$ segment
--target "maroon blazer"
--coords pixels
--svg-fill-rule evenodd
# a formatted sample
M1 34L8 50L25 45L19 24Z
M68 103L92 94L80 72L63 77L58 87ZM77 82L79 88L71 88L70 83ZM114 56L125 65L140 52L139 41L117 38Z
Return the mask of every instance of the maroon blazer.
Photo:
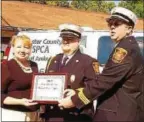
M97 78L97 75L98 73L96 69L96 65L93 64L97 63L98 65L98 61L95 59L85 54L82 54L79 49L74 55L68 62L64 67L61 67L62 57L63 59L63 54L59 54L54 57L48 65L46 69L46 73L51 72L58 72L63 73L61 72L67 73L68 78L67 83L67 88L78 89L76 88L83 87L86 82L90 82L89 83L93 80ZM86 108L83 112L87 114L91 114L92 110L92 105L90 105L86 111ZM52 113L54 116L59 115L60 117L64 116L64 114L62 115L60 115L62 112L58 112L58 110L53 110L57 112L56 113ZM76 112L74 109L70 109L65 113L65 117L69 112L75 111ZM51 114L49 113L53 111L52 110L48 110L50 111L46 114L49 115ZM90 113L87 112L89 108L89 110ZM59 109L59 107L56 108ZM75 80L72 80L73 79Z
M3 108L11 109L21 111L34 111L38 109L38 106L24 107L26 106L18 105L7 105L3 104L4 99L9 96L12 97L21 99L22 98L30 98L30 94L32 79L32 74L34 73L24 73L24 72L18 64L14 59L12 59L6 62L1 64L2 71L1 88L1 94L2 98L1 100L1 104ZM30 60L30 64L32 68L33 72L37 73L38 72L38 68L36 63L31 61Z

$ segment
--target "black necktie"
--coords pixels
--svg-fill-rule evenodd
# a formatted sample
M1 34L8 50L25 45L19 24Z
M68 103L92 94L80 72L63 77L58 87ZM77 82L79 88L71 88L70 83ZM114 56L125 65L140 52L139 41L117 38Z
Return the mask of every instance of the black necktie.
M65 68L66 62L69 58L66 56L62 59L62 62L60 64L59 71L62 71L63 72L64 68L63 70L64 66Z
M62 63L62 66L65 66L66 64L66 62L69 58L66 56L65 56Z

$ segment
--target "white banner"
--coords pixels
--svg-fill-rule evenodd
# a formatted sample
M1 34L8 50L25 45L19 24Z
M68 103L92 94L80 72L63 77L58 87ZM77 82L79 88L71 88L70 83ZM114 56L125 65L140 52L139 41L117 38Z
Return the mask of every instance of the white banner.
M48 60L51 56L54 56L59 53L63 51L61 51L60 42L61 44L59 37L59 32L55 31L55 32L53 31L49 32L51 31L46 32L48 31L43 32L39 32L35 31L37 32L21 32L17 35L23 35L23 34L28 36L32 41L32 53L30 58L31 60L36 62L38 65L39 72L45 72L46 65ZM11 48L9 56L9 58L10 60L13 56L13 52L12 54L13 50L12 52L13 49Z

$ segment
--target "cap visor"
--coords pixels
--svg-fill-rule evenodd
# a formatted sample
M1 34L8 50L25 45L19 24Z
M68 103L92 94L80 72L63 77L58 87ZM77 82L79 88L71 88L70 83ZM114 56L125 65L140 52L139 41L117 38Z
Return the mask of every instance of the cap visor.
M65 37L70 38L74 38L78 37L78 36L71 34L61 34L60 37Z
M120 16L116 15L112 15L111 17L106 19L107 23L108 22L113 19L124 20L122 21L128 22L130 21Z

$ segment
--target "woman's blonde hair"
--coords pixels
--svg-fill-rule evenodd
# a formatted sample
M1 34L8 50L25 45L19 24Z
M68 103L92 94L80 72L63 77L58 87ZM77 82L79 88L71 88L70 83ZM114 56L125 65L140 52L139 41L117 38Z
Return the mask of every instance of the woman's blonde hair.
M28 36L24 35L19 35L21 36L13 36L11 41L11 45L14 46L15 46L16 40L22 40L25 46L28 46L30 49L32 46L32 42L30 38Z

